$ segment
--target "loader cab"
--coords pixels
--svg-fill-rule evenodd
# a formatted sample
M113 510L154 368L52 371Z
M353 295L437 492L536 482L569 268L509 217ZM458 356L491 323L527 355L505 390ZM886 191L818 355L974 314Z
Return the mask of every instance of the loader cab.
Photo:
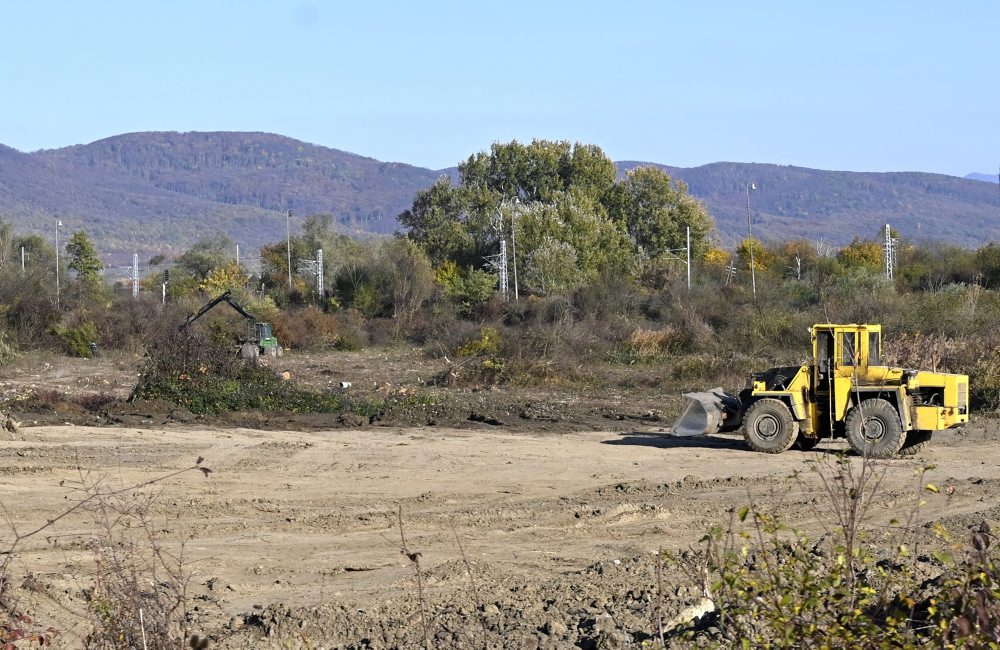
M842 421L849 403L848 392L855 381L868 377L870 367L881 365L881 325L868 325L816 324L811 329L813 352L813 386L817 405L823 412L833 415L833 421Z

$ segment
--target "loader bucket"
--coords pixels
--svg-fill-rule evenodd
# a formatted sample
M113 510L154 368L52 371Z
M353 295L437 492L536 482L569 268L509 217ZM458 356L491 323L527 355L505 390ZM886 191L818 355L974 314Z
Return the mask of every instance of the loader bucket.
M685 403L680 414L669 431L671 435L679 437L688 437L716 433L723 430L732 431L740 426L742 419L742 410L739 398L725 393L720 387L709 391L684 394Z

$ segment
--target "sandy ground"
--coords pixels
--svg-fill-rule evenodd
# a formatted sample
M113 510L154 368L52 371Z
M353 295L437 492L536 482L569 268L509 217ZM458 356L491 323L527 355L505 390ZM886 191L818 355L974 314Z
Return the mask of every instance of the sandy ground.
M101 574L95 561L123 550L122 540L146 540L146 533L113 522L117 543L106 540L105 512L90 502L15 545L13 533L34 530L80 503L82 482L122 492L106 502L143 512L158 547L182 559L188 586L185 617L192 631L208 635L214 648L354 648L435 647L604 648L637 647L653 638L656 602L668 617L701 598L701 588L669 564L661 594L655 579L658 550L681 551L695 545L711 525L725 525L749 501L774 507L787 522L818 537L829 533L830 502L811 468L830 472L845 444L831 441L808 453L792 450L776 456L751 453L738 435L677 439L664 434L680 400L662 389L654 372L610 367L596 380L572 387L438 387L426 381L450 367L415 350L284 356L276 368L313 389L336 390L341 381L352 381L351 393L377 397L415 393L433 398L368 422L323 417L295 419L278 414L242 414L214 420L175 416L168 405L124 405L143 360L126 354L82 361L42 355L26 356L0 374L0 401L23 421L17 433L0 433L0 500L9 524L0 534L0 559L11 579L8 593L39 627L58 629L57 645L78 648L94 626L86 605ZM916 523L939 521L960 538L984 522L1000 522L1000 426L974 415L974 423L959 431L941 433L921 455L879 465L883 478L871 511L869 542L888 549L901 533L881 526L893 518L905 521L922 500ZM200 456L211 475L191 470L138 489L124 489L192 467ZM407 549L419 560L420 588L413 563L401 552L400 515ZM163 586L144 574L139 582L154 591Z
M23 532L61 513L79 499L78 480L101 480L105 489L130 486L188 467L200 456L213 473L190 472L122 496L140 503L144 495L157 495L147 510L161 544L174 552L185 538L185 567L191 574L192 627L210 635L217 647L404 647L419 644L426 629L436 647L626 647L650 638L656 549L683 549L696 542L711 524L725 524L733 510L749 500L781 504L786 519L821 535L825 498L808 469L831 461L840 443L821 445L817 452L790 451L776 456L751 453L734 435L673 440L659 428L539 433L482 424L479 428L387 427L290 432L177 425L153 428L28 426L0 443L0 498L11 524ZM879 522L908 513L916 502L920 469L933 464L923 481L937 484L939 493L923 492L922 520L939 520L958 532L1000 517L1000 447L994 423L975 422L962 431L942 434L919 457L888 462L873 518ZM82 508L19 544L10 571L23 600L38 619L60 630L60 643L77 646L89 627L84 612L86 590L94 575L95 542L100 525L94 509ZM667 609L675 611L696 596L678 575L667 575ZM400 552L400 511L408 550L419 551L423 594L417 591L413 564ZM801 485L787 479L796 470L806 472ZM420 625L421 599L431 622Z

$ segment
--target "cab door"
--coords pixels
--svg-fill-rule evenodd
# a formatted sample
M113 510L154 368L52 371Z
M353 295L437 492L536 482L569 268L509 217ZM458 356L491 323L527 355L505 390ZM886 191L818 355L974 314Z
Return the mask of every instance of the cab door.
M834 333L831 329L816 330L814 343L815 359L815 367L813 381L813 399L816 409L814 428L822 436L830 436L830 415L833 405L833 388L835 384L833 376L836 365L836 351Z

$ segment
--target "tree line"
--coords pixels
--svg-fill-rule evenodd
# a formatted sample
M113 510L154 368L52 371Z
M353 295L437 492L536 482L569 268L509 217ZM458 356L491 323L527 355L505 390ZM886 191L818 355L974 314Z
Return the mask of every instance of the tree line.
M165 288L166 302L188 309L229 289L254 312L276 323L277 333L301 345L331 343L332 320L350 322L362 342L367 322L391 321L393 336L424 341L442 331L441 323L499 321L515 323L534 305L559 299L572 306L577 319L612 313L635 324L669 319L671 310L689 309L695 296L715 296L730 309L749 303L750 251L763 298L778 310L830 314L832 302L851 296L951 293L1000 287L1000 245L990 242L975 250L937 243L901 241L894 282L884 278L881 233L860 234L850 245L837 249L812 241L763 242L745 239L732 251L718 246L713 218L683 185L658 168L638 168L619 178L611 160L595 145L541 141L498 143L459 164L457 181L446 176L416 194L411 207L398 216L404 231L392 237L351 238L337 231L334 215L309 214L291 237L262 247L256 272L234 257L235 246L221 234L204 238L174 258L153 257L141 281L143 301L158 303ZM75 339L92 337L109 347L137 337L103 333L122 329L121 318L102 315L111 310L128 313L121 305L132 297L128 286L114 287L103 281L97 248L85 231L73 232L62 246L58 297L55 279L56 253L51 243L36 235L20 235L0 220L0 326L5 341L16 347L65 345L66 333L85 328ZM500 294L497 258L503 241L508 252L507 269L511 281L516 273L521 302ZM727 329L726 309L703 304L699 318L713 332ZM324 250L323 277L315 277L316 251ZM694 286L689 290L686 282L688 245ZM310 326L327 333L310 337Z

